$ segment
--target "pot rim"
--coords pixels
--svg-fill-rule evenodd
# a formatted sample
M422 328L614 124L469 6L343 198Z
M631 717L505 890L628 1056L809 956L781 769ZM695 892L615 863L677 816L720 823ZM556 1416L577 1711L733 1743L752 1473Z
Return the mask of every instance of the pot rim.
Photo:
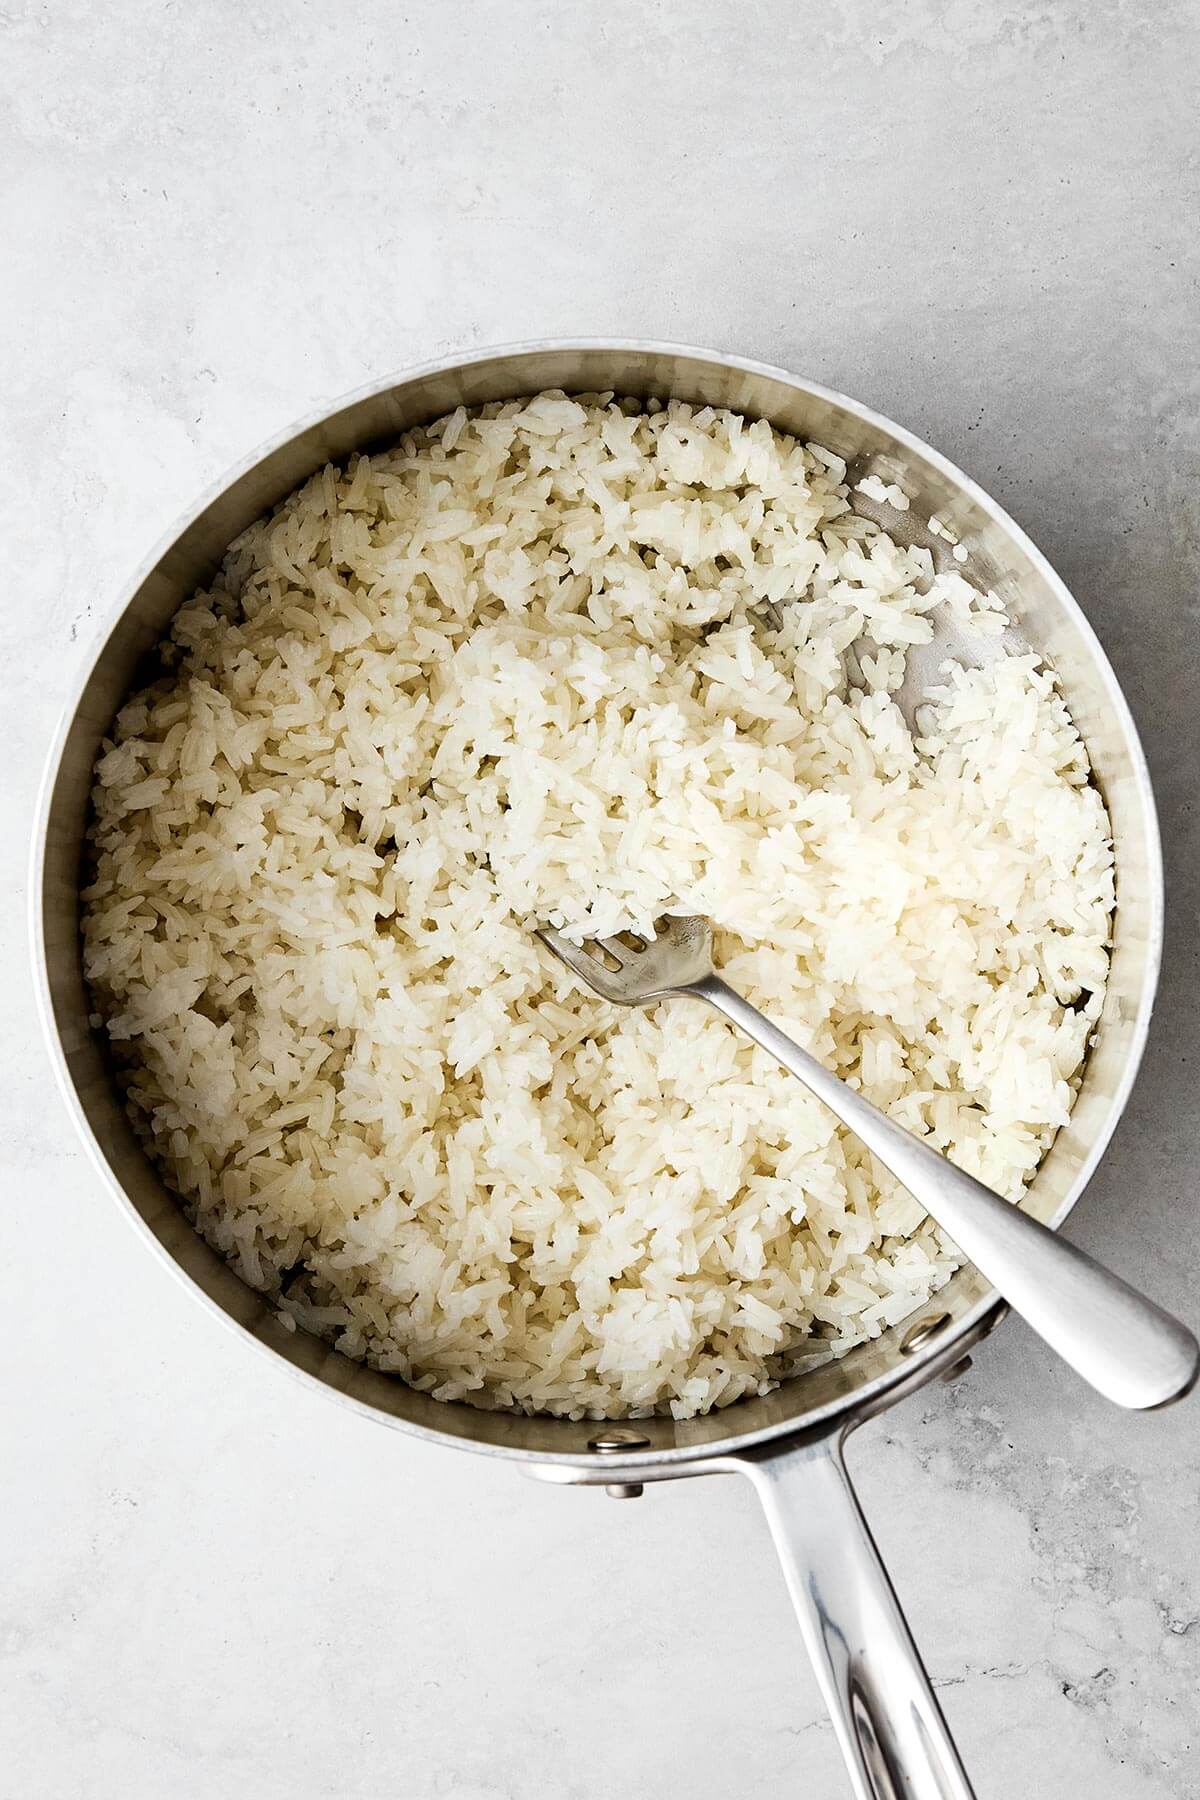
M1105 1151L1124 1111L1144 1053L1160 973L1164 923L1164 883L1160 832L1151 780L1141 740L1123 689L1094 630L1069 588L1018 523L972 478L916 434L849 396L760 360L664 340L597 337L529 339L454 352L402 367L310 410L284 429L271 434L206 488L144 555L92 634L62 708L45 763L35 810L29 888L31 951L37 1008L58 1087L93 1166L128 1221L187 1290L221 1321L304 1384L370 1418L428 1442L555 1469L591 1468L597 1463L573 1450L556 1451L484 1441L396 1416L332 1385L283 1356L234 1317L196 1282L152 1232L104 1154L71 1075L54 1011L47 955L44 895L48 824L66 742L100 655L140 589L178 541L218 498L258 465L307 432L329 423L344 411L410 382L520 356L591 351L659 355L757 375L842 409L924 458L1010 537L1042 576L1083 640L1102 679L1128 752L1143 812L1149 903L1144 975L1125 1060L1103 1123L1049 1224L1057 1230L1075 1206ZM966 1350L993 1327L1006 1309L993 1288L923 1347L846 1395L803 1414L692 1445L664 1446L605 1461L605 1467L636 1470L707 1462L735 1451L853 1426L961 1360ZM737 1403L721 1415L733 1424Z

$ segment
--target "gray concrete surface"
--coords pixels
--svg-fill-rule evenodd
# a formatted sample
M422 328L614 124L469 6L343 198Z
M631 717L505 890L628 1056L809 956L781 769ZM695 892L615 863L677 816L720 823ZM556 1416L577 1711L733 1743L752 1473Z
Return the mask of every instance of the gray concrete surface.
M1072 1232L1198 1322L1197 1116L1200 433L1197 418L1200 13L1192 5L964 0L807 8L735 0L277 5L230 0L3 3L0 11L1 394L5 721L2 1115L5 1379L0 1390L0 1793L7 1800L214 1800L235 1792L260 1800L598 1800L613 1793L694 1800L845 1792L836 1753L750 1495L727 1483L685 1485L632 1506L534 1488L511 1472L429 1450L342 1414L253 1355L186 1299L129 1235L84 1162L52 1085L31 1004L20 891L37 766L86 639L130 567L190 499L260 438L337 391L449 348L553 333L657 335L760 355L852 393L930 438L1009 506L1070 580L1114 659L1143 729L1164 815L1171 892L1166 981L1142 1081ZM986 1346L967 1382L921 1395L863 1433L852 1455L863 1493L980 1792L991 1800L1188 1800L1200 1792L1200 1437L1197 1407L1136 1419L1107 1410L1013 1324Z

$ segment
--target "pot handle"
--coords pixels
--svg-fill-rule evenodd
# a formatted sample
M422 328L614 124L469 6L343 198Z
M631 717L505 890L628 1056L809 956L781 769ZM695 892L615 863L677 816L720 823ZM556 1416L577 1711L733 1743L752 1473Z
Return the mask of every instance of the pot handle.
M737 1454L729 1460L753 1481L766 1514L808 1652L829 1710L857 1800L974 1800L974 1795L845 1469L842 1451L844 1432L840 1431L779 1450L766 1449Z

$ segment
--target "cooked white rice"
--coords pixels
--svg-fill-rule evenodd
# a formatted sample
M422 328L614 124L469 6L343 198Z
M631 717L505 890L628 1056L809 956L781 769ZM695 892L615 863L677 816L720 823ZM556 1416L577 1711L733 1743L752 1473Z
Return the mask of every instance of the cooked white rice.
M1067 1113L1105 981L1113 865L1105 811L1052 675L1030 654L947 668L914 739L892 697L938 606L994 635L1005 625L997 603L850 512L842 462L727 412L548 395L444 419L385 454L326 469L232 547L217 580L174 620L161 678L125 706L98 762L84 949L99 1016L122 1062L133 1121L204 1236L297 1322L438 1397L577 1416L699 1412L769 1388L784 1368L841 1351L910 1314L955 1268L955 1250L820 1104L716 1015L686 1001L622 1012L583 991L530 934L538 918L582 935L648 928L667 909L711 916L724 974L788 1031L897 1119L1009 1197L1019 1195Z

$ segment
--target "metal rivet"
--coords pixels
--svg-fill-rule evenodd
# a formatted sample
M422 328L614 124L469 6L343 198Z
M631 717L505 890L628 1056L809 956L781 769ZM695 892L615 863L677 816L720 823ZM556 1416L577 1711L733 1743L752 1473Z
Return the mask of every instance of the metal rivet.
M588 1449L603 1454L614 1454L648 1448L651 1441L646 1436L636 1431L625 1428L617 1427L603 1431L589 1441Z
M911 1354L925 1347L950 1321L950 1316L946 1311L927 1315L915 1323L907 1332L901 1342L901 1351L905 1354Z
M609 1497L617 1499L629 1499L641 1497L644 1492L644 1486L639 1483L608 1484L604 1490Z
M1007 1302L1001 1301L994 1308L991 1318L986 1323L981 1334L983 1336L989 1335L1001 1323L1007 1318L1011 1310Z
M967 1355L940 1376L941 1381L945 1383L952 1383L968 1372L973 1366L971 1357Z

